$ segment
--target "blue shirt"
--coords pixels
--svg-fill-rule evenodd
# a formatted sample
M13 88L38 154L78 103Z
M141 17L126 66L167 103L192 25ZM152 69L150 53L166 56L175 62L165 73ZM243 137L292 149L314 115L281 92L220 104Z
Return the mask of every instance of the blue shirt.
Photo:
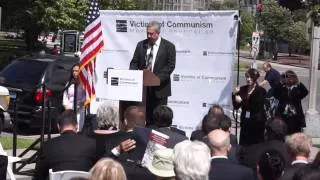
M268 81L271 87L271 88L275 88L276 86L280 81L280 73L275 69L271 68L266 74L265 79L266 80Z

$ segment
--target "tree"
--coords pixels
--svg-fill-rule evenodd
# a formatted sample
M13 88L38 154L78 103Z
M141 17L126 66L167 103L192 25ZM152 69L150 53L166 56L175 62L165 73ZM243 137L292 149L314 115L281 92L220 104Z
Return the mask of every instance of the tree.
M58 0L49 6L45 7L45 11L43 19L44 19L45 28L47 28L47 30L59 30L57 29L63 30L67 29L78 30L83 30L85 25L85 19L87 15L88 9L88 5L89 1L87 0Z
M284 36L285 32L288 32L288 28L293 24L293 18L291 12L287 9L279 6L277 2L273 0L267 0L263 1L263 6L262 10L258 14L258 20L260 25L260 29L262 29L264 33L265 36L269 38L270 42L270 48L272 49L273 53L273 57L276 61L278 52L277 48L277 44L279 40L285 40Z
M292 12L293 16L293 21L296 22L301 21L303 22L307 22L307 17L308 9L304 8L303 9L299 9Z
M248 12L245 11L240 13L241 21L240 37L240 44L241 46L246 45L249 37L250 41L251 41L252 32L255 30L255 24L253 18Z
M299 21L298 22L294 22L293 24L288 30L286 34L286 41L288 42L290 49L294 49L299 50L297 49L303 50L307 50L309 46L309 44L306 38L307 30L307 26L305 22Z
M238 3L235 2L230 0L225 0L227 1L212 1L208 6L208 10L229 10L231 9L236 10L234 9L239 9L239 7Z
M3 4L4 13L4 26L8 29L23 29L25 33L25 41L28 49L33 50L37 41L37 38L40 33L44 31L54 31L58 29L70 29L81 30L83 29L88 7L88 0L22 0L10 0Z

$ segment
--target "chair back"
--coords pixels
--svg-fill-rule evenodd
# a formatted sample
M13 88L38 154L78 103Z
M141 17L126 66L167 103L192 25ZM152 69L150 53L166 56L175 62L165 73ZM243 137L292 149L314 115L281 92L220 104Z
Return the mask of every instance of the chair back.
M53 172L51 168L49 171L49 180L69 180L73 178L75 179L73 180L78 180L79 177L79 180L84 179L88 179L90 174L89 172L81 171L77 171L69 170Z

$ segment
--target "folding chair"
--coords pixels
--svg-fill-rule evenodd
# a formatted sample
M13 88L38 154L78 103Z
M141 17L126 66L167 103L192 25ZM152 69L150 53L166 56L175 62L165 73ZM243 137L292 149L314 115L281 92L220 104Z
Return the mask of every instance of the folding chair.
M15 162L17 162L21 160L21 158L12 156L8 156L7 153L8 152L5 152L3 148L1 142L0 144L0 155L3 155L8 157L7 173L8 174L10 179L13 180L15 180L15 177L13 172L11 168L11 164Z
M81 171L77 171L69 170L53 172L51 168L49 171L49 180L70 180L72 178L81 178L88 179L90 174L89 172Z

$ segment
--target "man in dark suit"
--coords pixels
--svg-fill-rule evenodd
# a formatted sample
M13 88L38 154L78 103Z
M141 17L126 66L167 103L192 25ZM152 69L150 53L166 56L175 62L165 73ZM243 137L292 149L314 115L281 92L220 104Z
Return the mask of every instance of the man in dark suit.
M147 29L147 39L140 41L137 45L132 59L130 65L130 70L142 70L147 69L153 72L160 80L160 86L154 87L148 87L146 90L146 99L147 125L151 125L154 124L152 117L153 109L159 105L166 105L168 96L171 96L171 84L170 75L173 71L175 67L176 57L176 52L174 44L165 39L160 36L160 32L161 24L155 21L153 21L148 24Z
M49 173L49 169L53 169L53 171L73 170L84 171L89 171L94 164L96 160L96 144L94 140L77 134L77 121L76 116L72 110L66 110L58 120L58 127L60 131L60 136L48 141L44 143L41 151L39 159L36 164L36 171L33 179L39 180L43 180L47 178Z
M290 166L284 170L284 173L281 179L282 180L291 180L296 172L306 165L308 164L308 159L310 155L311 151L312 144L311 140L308 136L303 133L296 133L287 137L285 143L286 146L289 154L292 160L292 162Z
M220 129L216 129L216 130L211 131L208 135L209 146L211 150L212 154L211 167L209 174L209 176L210 180L252 180L254 179L254 175L252 170L251 169L241 165L234 163L229 160L228 159L227 154L231 147L230 142L230 137L229 132Z
M286 133L286 126L285 122L280 119L275 119L270 122L266 124L265 133L265 141L262 143L256 144L254 145L241 147L238 154L239 160L240 163L246 166L252 168L255 172L256 170L257 164L262 153L270 149L274 149L281 153L285 160L285 166L288 166L290 163L290 158L284 144L284 140Z
M172 125L173 116L173 112L171 108L165 105L161 105L157 107L156 107L153 114L153 118L155 122L155 130L160 132L169 136L169 139L166 146L168 148L172 148L178 143L188 139L187 137L178 132L177 131L176 129L172 129L171 125Z

